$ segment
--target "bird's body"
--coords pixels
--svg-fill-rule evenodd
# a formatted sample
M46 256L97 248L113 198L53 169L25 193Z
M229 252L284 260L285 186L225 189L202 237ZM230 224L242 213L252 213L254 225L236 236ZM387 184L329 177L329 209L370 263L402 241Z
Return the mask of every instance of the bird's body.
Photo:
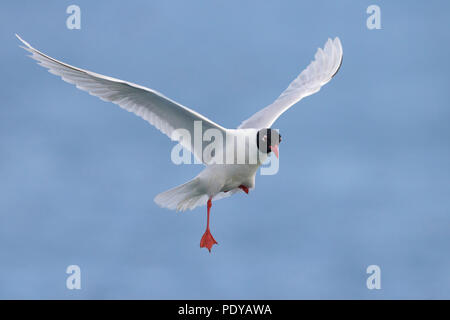
M210 233L209 224L212 200L218 200L240 191L247 193L255 187L255 177L258 169L272 152L278 157L278 146L281 141L281 137L278 132L270 128L277 118L288 109L303 98L316 92L336 74L342 63L342 47L339 39L328 40L324 48L317 51L315 59L289 86L275 101L246 120L236 129L227 129L186 107L151 89L135 84L71 66L50 57L33 48L26 42L17 36L25 46L23 48L31 53L31 57L53 74L60 76L64 81L74 84L78 88L98 97L102 100L112 102L144 119L174 140L178 140L181 145L192 153L206 168L190 181L156 196L155 201L159 206L183 211L207 204L207 227L199 245L209 249L217 243ZM213 153L204 153L208 148L200 136L200 144L196 143L198 134L197 127L199 123L206 132L213 132L223 138L223 143L214 149ZM180 132L189 135L181 138Z
M252 159L251 154L251 150L258 150L256 138L258 130L254 129L227 129L227 140L224 142L222 164L207 164L205 168L193 179L187 183L167 191L156 196L155 201L160 206L182 211L206 204L209 199L217 200L232 195L240 190L247 191L254 188L255 182L255 178L258 168L264 163L268 156L267 153L257 153ZM235 150L228 162L225 158L227 150ZM242 157L239 158L238 150L242 150Z

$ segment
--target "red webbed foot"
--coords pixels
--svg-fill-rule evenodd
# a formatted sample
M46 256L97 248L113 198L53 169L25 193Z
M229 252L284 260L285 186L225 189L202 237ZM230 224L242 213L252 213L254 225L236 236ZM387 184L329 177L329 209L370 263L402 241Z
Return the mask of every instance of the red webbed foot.
M242 189L247 195L249 192L249 188L243 185L240 185L239 188Z
M218 244L217 242L213 237L208 228L203 235L200 242L200 247L203 248L207 248L211 253L211 249L214 244Z
M201 248L206 247L211 253L211 249L214 244L218 244L211 234L209 226L210 218L210 211L212 204L211 198L210 198L207 203L207 225L206 230L202 237L200 242L200 246Z

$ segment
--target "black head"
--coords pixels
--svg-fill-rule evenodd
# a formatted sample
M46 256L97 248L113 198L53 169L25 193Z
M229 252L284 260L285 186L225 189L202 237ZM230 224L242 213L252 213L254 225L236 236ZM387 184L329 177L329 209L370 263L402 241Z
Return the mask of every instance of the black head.
M273 151L278 158L278 146L281 142L281 136L278 131L268 128L270 129L262 129L258 131L257 136L257 144L258 150L264 153L268 154Z

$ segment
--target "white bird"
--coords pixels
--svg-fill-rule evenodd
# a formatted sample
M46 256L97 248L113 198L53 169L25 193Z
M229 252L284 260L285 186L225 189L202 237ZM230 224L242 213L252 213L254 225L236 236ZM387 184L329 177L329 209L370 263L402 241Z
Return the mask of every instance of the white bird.
M206 229L200 241L200 247L206 247L210 252L213 245L217 243L211 234L209 224L212 201L220 199L242 190L247 193L255 186L255 176L258 168L266 159L269 153L273 151L278 158L278 146L282 139L277 131L270 128L280 115L303 98L319 91L322 86L329 82L338 71L342 63L343 51L339 38L328 39L323 49L319 48L313 60L275 101L246 120L236 129L227 129L196 112L178 103L151 89L132 83L102 75L66 64L50 57L35 49L17 35L16 36L24 44L23 48L31 53L31 57L51 73L61 77L65 81L103 100L117 104L124 109L141 117L171 138L178 129L187 130L191 137L195 137L195 122L200 121L203 130L214 129L225 137L228 137L222 151L226 155L230 141L246 141L236 147L248 150L258 150L259 157L256 162L251 162L247 153L243 163L237 161L237 155L231 155L232 162L209 162L205 160L203 141L200 148L196 147L194 139L179 139L180 144L206 165L203 171L190 181L156 196L154 200L159 206L182 211L201 205L207 204L207 220ZM246 140L239 140L243 137L251 137Z

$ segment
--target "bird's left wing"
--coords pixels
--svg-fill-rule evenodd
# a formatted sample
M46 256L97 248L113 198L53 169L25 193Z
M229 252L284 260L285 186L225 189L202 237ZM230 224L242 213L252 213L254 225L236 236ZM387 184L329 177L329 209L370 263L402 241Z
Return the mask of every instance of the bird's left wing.
M336 37L334 40L328 39L323 50L320 47L315 55L315 59L309 65L272 104L264 108L242 123L239 128L256 128L254 129L270 128L280 115L300 100L319 91L321 87L330 81L333 76L337 73L342 63L343 51L340 40Z
M103 100L115 103L124 109L137 115L144 119L172 139L175 129L183 129L188 130L191 136L191 140L184 139L180 139L181 145L193 153L197 159L202 160L202 147L194 149L194 121L201 121L203 131L210 129L218 129L222 134L226 134L226 129L194 111L166 97L160 93L151 89L135 84L106 76L71 66L50 57L35 49L25 41L16 35L19 40L25 45L23 48L32 54L30 57L37 61L51 73L61 77L65 81L74 85L78 88L98 97Z

